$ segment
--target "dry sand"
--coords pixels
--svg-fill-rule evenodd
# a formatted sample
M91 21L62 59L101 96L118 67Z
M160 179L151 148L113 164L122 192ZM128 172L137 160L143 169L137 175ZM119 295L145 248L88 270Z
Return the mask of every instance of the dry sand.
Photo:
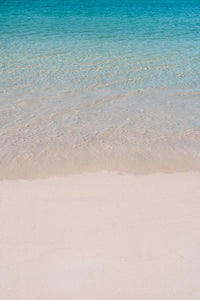
M28 181L22 180L0 181L0 300L6 300L94 300L133 300L200 299L200 173L158 174L143 176L122 176L111 173L102 173L75 175Z

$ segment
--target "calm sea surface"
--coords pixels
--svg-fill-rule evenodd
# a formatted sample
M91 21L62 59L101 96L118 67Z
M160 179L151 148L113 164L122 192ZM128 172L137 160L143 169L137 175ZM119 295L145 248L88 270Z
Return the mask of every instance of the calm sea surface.
M0 115L0 178L43 176L73 172L104 169L138 173L200 170L200 1L168 0L117 0L113 1L93 0L0 0L0 64L1 74Z

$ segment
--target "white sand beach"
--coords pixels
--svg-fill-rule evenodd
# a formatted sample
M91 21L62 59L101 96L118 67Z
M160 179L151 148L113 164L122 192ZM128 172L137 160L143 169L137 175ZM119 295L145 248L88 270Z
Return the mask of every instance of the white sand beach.
M5 300L90 300L117 300L165 300L169 299L188 300L200 299L200 173L155 174L144 176L125 175L104 172L100 173L75 175L45 179L25 180L5 180L0 182L0 299Z

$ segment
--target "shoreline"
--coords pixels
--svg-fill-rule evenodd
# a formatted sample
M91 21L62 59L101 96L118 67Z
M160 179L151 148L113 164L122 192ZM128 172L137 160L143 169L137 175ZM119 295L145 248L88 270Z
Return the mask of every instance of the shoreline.
M0 258L0 298L7 300L60 299L146 299L150 300L161 299L198 299L200 295L199 281L200 273L200 239L199 235L200 223L199 217L200 211L200 172L194 172L168 174L134 175L130 174L122 175L111 172L98 172L30 180L21 179L0 181L0 189L1 207L0 214L1 226L0 233L1 239Z

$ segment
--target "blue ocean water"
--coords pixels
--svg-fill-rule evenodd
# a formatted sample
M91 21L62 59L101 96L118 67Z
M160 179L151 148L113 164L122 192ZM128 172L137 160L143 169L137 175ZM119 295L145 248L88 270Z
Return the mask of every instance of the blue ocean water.
M200 1L178 0L127 0L123 1L115 0L56 0L0 0L0 51L1 83L0 106L0 176L5 177L20 177L49 175L79 171L104 169L137 172L200 170Z

